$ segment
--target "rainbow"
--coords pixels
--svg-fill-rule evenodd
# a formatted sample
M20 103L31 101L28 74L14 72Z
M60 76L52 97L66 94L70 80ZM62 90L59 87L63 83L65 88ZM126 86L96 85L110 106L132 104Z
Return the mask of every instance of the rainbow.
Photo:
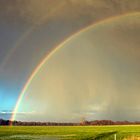
M67 43L75 37L89 29L89 28L94 27L94 28L98 26L96 25L100 25L105 24L118 19L125 16L131 16L136 15L140 16L140 12L132 12L134 13L129 13L123 14L113 17L108 18L97 22L85 27L86 28L84 28L73 34L63 41L48 53L46 55L38 65L32 73L25 84L19 96L16 104L11 117L11 121L14 121L17 113L18 111L18 109L22 100L24 96L32 81L37 74L41 69L46 62L47 61L51 58L52 54L53 55L61 48Z

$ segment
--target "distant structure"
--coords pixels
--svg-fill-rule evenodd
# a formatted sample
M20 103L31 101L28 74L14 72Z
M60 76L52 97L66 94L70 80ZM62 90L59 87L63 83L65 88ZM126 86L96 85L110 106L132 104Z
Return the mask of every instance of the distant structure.
M84 118L86 117L82 117L80 124L81 125L88 125L90 123Z

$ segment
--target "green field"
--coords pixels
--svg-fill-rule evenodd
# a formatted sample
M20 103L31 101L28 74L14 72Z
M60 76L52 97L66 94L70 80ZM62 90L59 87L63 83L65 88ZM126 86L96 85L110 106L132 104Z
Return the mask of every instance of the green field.
M140 140L140 126L131 126L127 125L129 126L0 126L0 140L55 140L59 139L72 140L93 140L91 139L98 140L115 140L115 134L116 136L116 140L120 140L128 137L133 136L139 137L138 139Z

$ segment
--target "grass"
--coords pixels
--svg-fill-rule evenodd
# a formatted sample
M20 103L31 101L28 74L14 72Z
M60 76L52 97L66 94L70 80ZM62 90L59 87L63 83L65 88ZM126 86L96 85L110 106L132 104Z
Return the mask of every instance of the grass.
M140 137L136 136L133 136L125 138L122 140L140 140Z
M0 126L0 140L39 140L37 139L44 140L54 140L58 139L73 140L114 140L114 134L116 134L118 140L128 139L136 137L140 137L140 125L133 125L131 126L127 125L125 126Z

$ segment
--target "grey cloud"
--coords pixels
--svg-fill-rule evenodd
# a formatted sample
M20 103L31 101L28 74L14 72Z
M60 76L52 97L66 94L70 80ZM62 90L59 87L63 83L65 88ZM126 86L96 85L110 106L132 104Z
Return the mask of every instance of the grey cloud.
M79 0L57 0L53 1L49 0L40 0L42 1L34 0L23 0L25 1L19 0L8 1L1 0L0 3L1 14L0 15L1 18L11 20L15 20L15 23L17 19L18 19L22 21L33 22L37 22L43 18L45 17L46 19L47 20L59 18L78 19L82 17L83 19L87 17L90 19L88 20L96 19L100 19L109 16L117 15L122 13L138 11L140 10L139 8L140 2L139 0L118 0Z

